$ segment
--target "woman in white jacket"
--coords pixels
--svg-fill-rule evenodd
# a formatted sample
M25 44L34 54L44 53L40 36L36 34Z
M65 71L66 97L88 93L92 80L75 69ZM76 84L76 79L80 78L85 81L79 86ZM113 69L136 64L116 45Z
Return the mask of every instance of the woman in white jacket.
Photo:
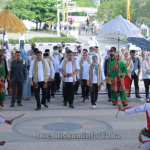
M142 78L144 81L145 88L146 92L145 90L146 94L146 100L149 99L149 93L150 79L150 51L148 54L147 52L146 58L142 63Z

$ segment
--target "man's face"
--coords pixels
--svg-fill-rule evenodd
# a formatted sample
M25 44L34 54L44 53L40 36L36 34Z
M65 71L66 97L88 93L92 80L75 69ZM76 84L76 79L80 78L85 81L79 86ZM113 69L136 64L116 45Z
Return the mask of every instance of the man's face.
M79 48L78 49L79 54L82 50L82 47L81 47Z
M50 52L44 52L49 54L47 55L50 56Z
M109 51L111 52L109 53L114 55L114 51Z
M89 49L90 53L91 52L95 51L93 49Z
M23 36L23 33L21 33L21 36Z
M67 56L68 60L72 60L73 58L73 53L69 53Z
M94 52L95 51L97 54L98 52L98 48L95 48Z
M86 53L83 54L83 58L85 61L88 57L88 54Z
M62 43L62 47L65 47L65 43Z
M41 54L36 54L36 58L39 62L42 58L42 54L40 53Z
M18 61L19 60L21 59L21 53L16 53L16 57Z
M131 52L130 54L133 59L135 57L135 53L133 53Z
M72 54L75 56L77 56L77 53Z

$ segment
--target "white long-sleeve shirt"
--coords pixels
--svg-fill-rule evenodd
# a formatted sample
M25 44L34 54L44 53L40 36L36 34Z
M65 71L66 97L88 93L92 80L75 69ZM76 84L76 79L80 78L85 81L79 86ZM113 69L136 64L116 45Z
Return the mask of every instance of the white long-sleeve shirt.
M53 67L53 62L50 61L49 58L48 59L44 59L50 62L51 66L51 79L54 79L55 74L54 65Z
M6 119L0 115L0 124L3 124L4 123Z
M44 73L42 59L41 61L37 61L37 66L38 70L37 68L38 78L38 82L43 82L44 80ZM34 76L34 59L31 63L30 69L29 72L29 78L33 78ZM50 76L50 69L47 61L43 60L46 62L46 70L47 76Z
M72 69L73 66L72 61L67 61L66 66L66 73L71 74L69 73L73 73L73 67ZM73 77L65 77L65 82L73 82ZM78 61L74 61L76 62L76 66L75 70L79 70L80 68ZM63 60L60 65L59 68L62 69L63 69L64 60ZM76 80L76 74L75 76L75 82Z
M150 131L150 103L145 103L145 104L138 106L129 107L125 108L125 114L133 114L141 112L145 112L146 119L145 124L146 129L149 131ZM144 143L146 149L150 149L150 138L147 137L143 135L141 135L143 139Z
M128 114L133 114L141 112L145 112L146 118L145 125L146 129L150 131L150 103L145 103L145 104L138 106L129 107L125 108L125 113Z
M19 43L22 39L25 43L25 37L23 36L19 36Z
M146 136L142 135L141 135L144 142L145 147L146 149L150 149L150 138Z
M83 60L82 69L82 79L87 80L89 80L89 75L90 65L87 60ZM77 79L80 79L80 71L77 75Z
M98 82L98 80L97 76L95 72L95 67L93 70L93 84L97 84ZM105 77L102 65L101 68L101 83L104 79L105 81Z
M52 53L51 57L53 57L53 61L55 72L55 73L59 73L59 68L60 64L59 57L59 52L58 54L54 54L54 58ZM61 57L62 59L62 54Z
M148 70L146 68L145 63L145 59L142 63L142 79L150 79L150 74L148 74Z

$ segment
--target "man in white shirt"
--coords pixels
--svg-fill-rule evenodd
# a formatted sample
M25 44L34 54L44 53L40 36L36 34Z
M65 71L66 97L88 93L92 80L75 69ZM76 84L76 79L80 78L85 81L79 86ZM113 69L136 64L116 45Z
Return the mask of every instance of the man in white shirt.
M37 106L36 110L40 110L41 108L41 104L45 106L46 107L48 107L47 103L46 105L47 91L47 79L50 75L50 69L48 63L48 62L43 59L42 58L42 52L40 51L39 50L36 54L36 58L35 60L31 62L30 70L29 72L30 82L32 86L34 85L35 97L37 102ZM40 101L40 87L42 91L42 101ZM33 83L32 79L34 76L34 83Z
M77 48L77 60L81 60L82 55L81 51L82 53L82 49L81 45L78 45ZM75 88L75 94L78 94L78 87L79 89L80 82L76 81Z
M3 35L4 33L4 43L6 47L7 50L9 50L8 43L9 45L9 41L6 31L4 31Z
M74 87L76 79L76 75L79 71L80 69L78 61L74 60L73 57L73 52L70 50L68 50L67 53L67 59L63 60L59 68L60 68L60 72L62 73L64 77L63 82L63 86L65 87L64 92L64 106L68 105L67 104L67 101L69 101L69 106L70 108L74 108L73 104L74 96Z
M22 32L21 35L19 37L20 50L24 50L25 40L25 38Z
M59 92L61 80L60 77L59 64L60 66L61 59L63 56L63 55L59 53L58 48L58 46L54 46L53 49L54 53L51 55L53 58L53 62L55 70L55 91L56 89L58 93ZM52 95L53 97L55 96L53 95Z
M96 48L94 50L96 55L98 56L98 61L101 65L101 53L99 51L99 47L97 46L93 47Z
M50 76L48 80L47 93L48 91L47 96L47 102L50 102L50 92L52 84L50 84L54 81L55 69L54 71L53 61L52 63L49 59L49 57L48 53L44 53L43 58L48 62L50 70Z
M83 56L83 57L79 63L80 67L80 72L76 75L79 77L77 77L80 81L82 89L83 101L83 102L87 102L85 101L90 98L88 96L89 94L89 85L88 87L87 82L89 79L89 71L91 62L92 61L88 60L88 52L84 51Z

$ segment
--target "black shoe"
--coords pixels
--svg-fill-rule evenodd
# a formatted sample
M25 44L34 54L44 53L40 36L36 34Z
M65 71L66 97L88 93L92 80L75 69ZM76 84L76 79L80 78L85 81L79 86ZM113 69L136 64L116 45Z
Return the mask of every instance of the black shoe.
M112 101L110 97L108 100L110 103Z
M40 110L42 108L37 108L34 110Z
M64 102L64 106L67 106L67 102Z
M122 105L125 107L129 105L127 104Z
M71 108L73 108L75 107L71 104L69 104L70 109Z
M23 106L21 103L16 105L20 106Z
M60 90L57 90L57 92L60 92Z
M10 107L14 107L14 104L11 104Z
M45 103L46 104L43 103L40 103L45 106L43 107L47 107L45 108L50 107Z
M50 95L54 98L55 98L55 95Z
M87 95L86 99L89 100L89 97Z
M137 93L136 98L143 98L138 94Z
M129 95L126 97L130 97L130 93Z
M50 102L50 99L47 99L47 102Z
M75 91L75 95L78 95L77 91L76 93Z
M116 106L118 104L113 104L113 106Z
M87 102L86 98L84 98L83 101L84 103Z

